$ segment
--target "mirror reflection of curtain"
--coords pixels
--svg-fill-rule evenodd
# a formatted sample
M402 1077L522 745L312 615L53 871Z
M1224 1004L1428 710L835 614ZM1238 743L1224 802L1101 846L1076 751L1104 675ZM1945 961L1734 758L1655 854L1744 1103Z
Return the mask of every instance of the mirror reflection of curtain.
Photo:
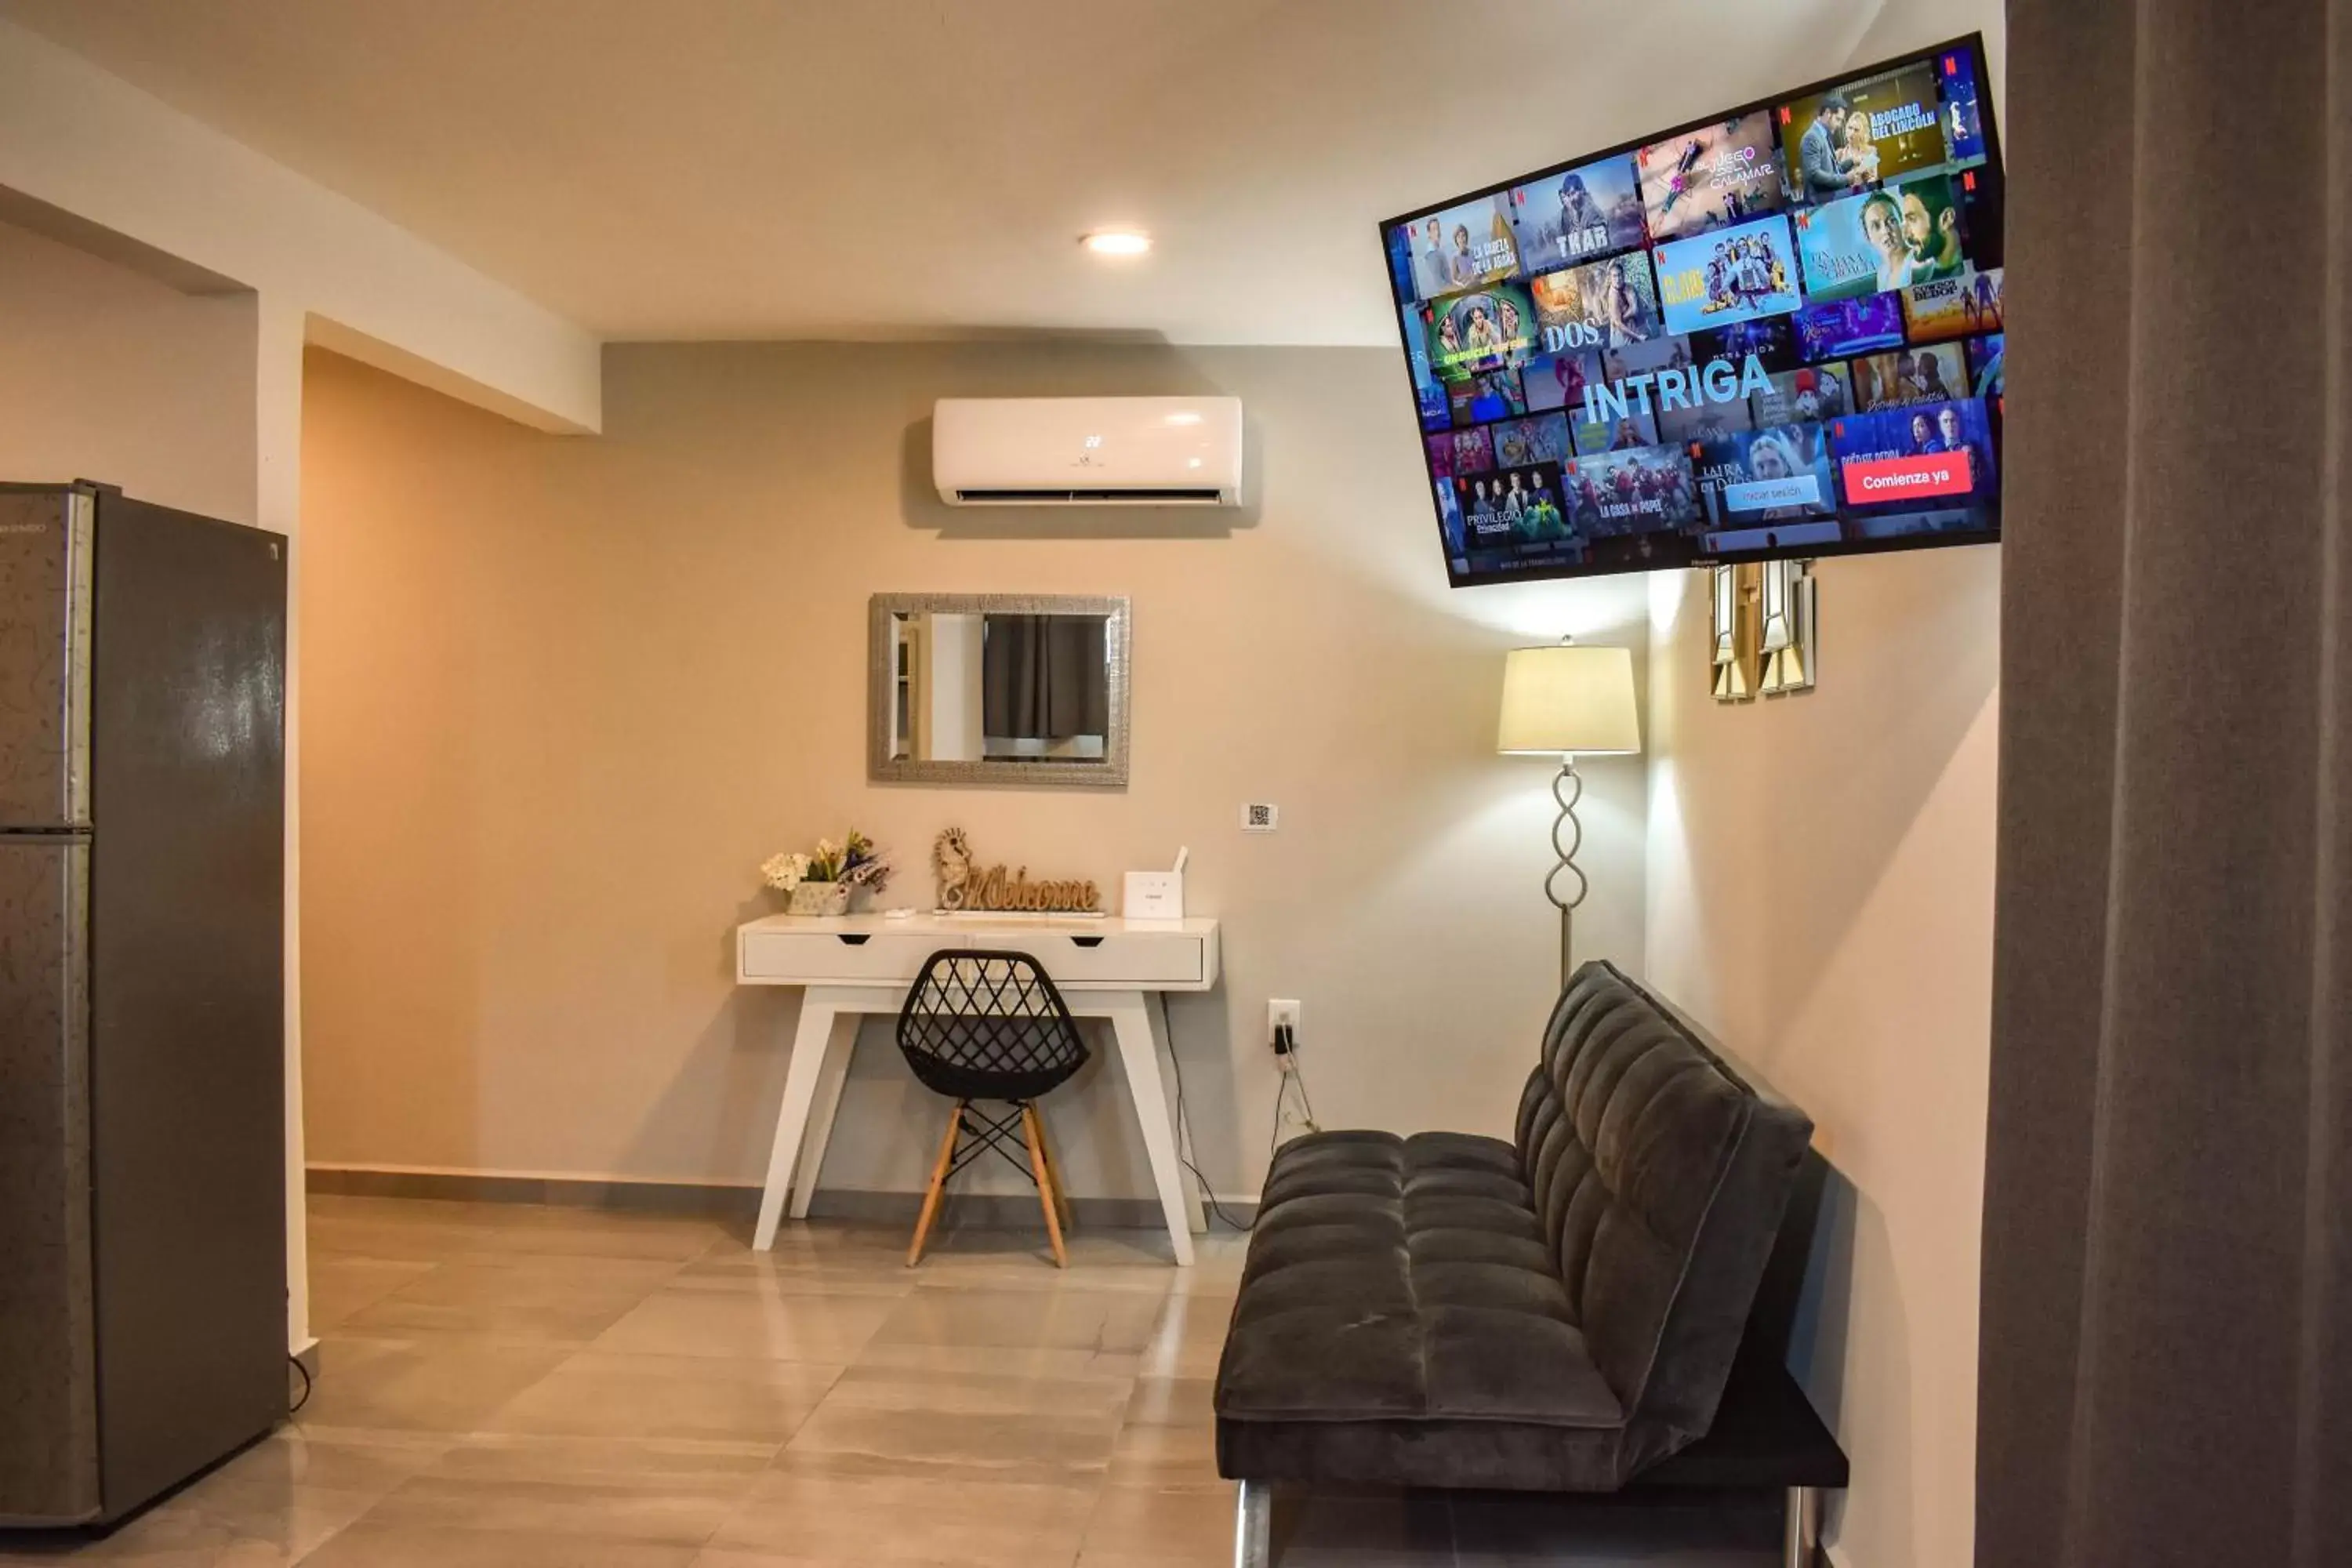
M983 729L989 736L1054 741L1108 733L1106 622L1100 616L1055 615L1010 616L988 615L983 645Z

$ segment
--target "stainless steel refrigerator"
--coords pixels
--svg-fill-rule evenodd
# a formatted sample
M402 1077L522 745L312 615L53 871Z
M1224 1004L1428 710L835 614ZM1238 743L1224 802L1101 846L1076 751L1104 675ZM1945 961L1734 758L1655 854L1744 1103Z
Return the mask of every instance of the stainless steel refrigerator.
M267 1431L287 1412L283 1011L285 542L280 536L131 500L103 486L0 486L0 1525L114 1521Z

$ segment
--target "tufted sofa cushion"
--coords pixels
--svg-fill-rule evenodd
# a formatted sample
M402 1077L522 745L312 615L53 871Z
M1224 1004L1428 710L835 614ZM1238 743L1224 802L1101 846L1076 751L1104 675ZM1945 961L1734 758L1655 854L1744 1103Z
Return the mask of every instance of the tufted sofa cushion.
M1520 1105L1515 1142L1455 1133L1327 1132L1296 1140L1280 1152L1267 1179L1216 1386L1221 1469L1232 1478L1420 1486L1609 1490L1706 1430L1811 1129L1807 1119L1724 1061L1611 965L1581 968L1558 1003Z

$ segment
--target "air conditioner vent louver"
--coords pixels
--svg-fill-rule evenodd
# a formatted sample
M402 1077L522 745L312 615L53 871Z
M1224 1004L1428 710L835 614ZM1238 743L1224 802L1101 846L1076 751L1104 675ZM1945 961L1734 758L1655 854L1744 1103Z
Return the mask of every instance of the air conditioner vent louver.
M934 482L941 500L950 505L1105 506L1238 506L1242 481L1243 421L1238 399L1209 397L943 399L935 404L932 434Z
M958 489L955 500L961 504L1128 504L1217 505L1222 492L1213 489L1158 488L1129 489Z

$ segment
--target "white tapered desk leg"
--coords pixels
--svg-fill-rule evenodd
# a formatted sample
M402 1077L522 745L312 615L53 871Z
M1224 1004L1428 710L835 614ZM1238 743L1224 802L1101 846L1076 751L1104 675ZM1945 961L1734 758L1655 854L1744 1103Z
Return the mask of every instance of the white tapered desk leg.
M814 988L803 995L753 1240L755 1250L772 1250L790 1191L795 1159L802 1147L812 1104L824 1070L837 1009Z
M1160 1062L1165 1089L1181 1112L1175 1118L1177 1148L1181 1158L1181 1178L1190 1227L1195 1234L1205 1234L1208 1228L1206 1193L1196 1173L1197 1158L1193 1151L1189 1107L1175 1092L1181 1082L1166 1012L1164 993L1154 991L1142 994L1154 1038L1156 1061Z
M1171 1242L1175 1263L1187 1268L1194 1262L1192 1235L1168 1099L1164 1091L1147 994L1139 991L1107 994L1105 1011L1109 1017Z
M822 1072L817 1084L793 1183L789 1212L793 1219L806 1219L816 1189L828 1141L835 1119L863 1016L858 1013L845 1009L836 1013L825 1044Z

